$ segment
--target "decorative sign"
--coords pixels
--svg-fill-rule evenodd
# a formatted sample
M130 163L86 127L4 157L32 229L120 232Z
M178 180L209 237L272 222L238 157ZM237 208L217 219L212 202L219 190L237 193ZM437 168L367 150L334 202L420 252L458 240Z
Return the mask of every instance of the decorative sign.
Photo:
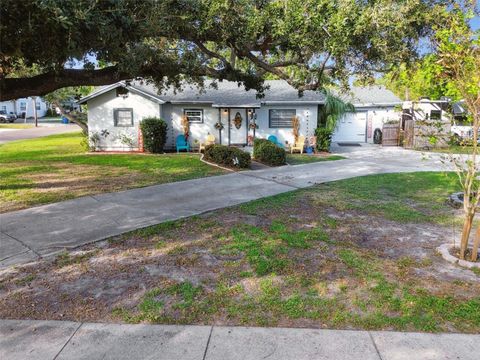
M242 117L240 113L241 112L237 112L234 119L234 124L236 128L236 129L240 129L242 125Z
M367 122L367 138L369 138L369 140L372 136L372 126L373 118L373 114L369 114Z

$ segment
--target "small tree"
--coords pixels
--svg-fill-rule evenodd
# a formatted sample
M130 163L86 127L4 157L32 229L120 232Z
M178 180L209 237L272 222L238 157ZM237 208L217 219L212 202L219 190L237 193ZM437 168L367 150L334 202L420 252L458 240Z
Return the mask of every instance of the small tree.
M473 31L468 22L473 15L473 11L465 12L458 7L450 13L444 12L442 18L446 20L437 29L434 37L439 64L442 70L439 74L439 78L448 78L453 87L452 92L456 93L465 103L468 110L473 132L471 151L466 160L452 156L451 160L454 166L464 193L464 219L460 245L460 259L465 259L474 217L480 200L480 182L477 177L478 173L478 142L480 122L480 31ZM476 261L480 239L480 229L478 227L472 249L471 261Z
M167 137L167 125L165 121L159 118L152 117L150 118L146 118L141 121L140 126L142 133L144 144L144 149L152 153L159 153L163 152Z
M350 112L355 112L355 107L349 102L343 100L329 91L325 91L325 104L319 110L319 118L323 120L319 123L315 133L317 137L317 151L329 151L330 146L333 133L334 132L341 117Z

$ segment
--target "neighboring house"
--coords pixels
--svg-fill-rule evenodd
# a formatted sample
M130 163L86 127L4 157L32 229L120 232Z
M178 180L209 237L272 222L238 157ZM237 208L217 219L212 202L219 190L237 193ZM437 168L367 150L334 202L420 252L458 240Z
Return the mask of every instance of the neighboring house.
M443 147L447 146L451 133L451 120L446 110L450 107L448 100L438 100L422 99L419 101L405 101L403 105L402 120L401 128L405 131L405 137L406 147L418 148L431 147Z
M30 117L34 117L34 106L36 106L37 112L37 116L41 117L45 116L48 108L48 104L40 97L36 97L35 101L34 103L34 99L29 97L30 98L22 98L14 100L0 102L0 109L8 113L13 113L21 118Z
M208 134L214 134L218 143L229 145L246 145L255 132L250 124L256 123L255 137L266 138L270 135L275 135L280 143L293 143L291 120L294 115L300 119L300 134L308 137L314 135L318 120L319 107L324 106L325 96L315 91L306 91L299 98L298 91L282 80L266 81L270 88L265 91L265 97L258 99L254 90L247 91L233 82L219 81L216 88L207 83L203 92L193 85L185 85L182 91L169 90L159 94L154 86L138 82L126 83L122 82L99 88L91 94L81 99L78 104L88 104L88 114L89 134L99 139L98 150L136 150L138 146L139 124L144 117L160 117L168 123L168 131L167 148L173 149L176 136L183 133L181 121L185 115L190 121L190 143L195 146L195 141L204 141ZM367 88L354 88L352 94L348 99L356 105L357 113L348 114L340 122L334 136L334 141L372 142L374 129L394 117L398 120L398 115L394 110L395 105L400 105L401 101L385 88L376 86Z

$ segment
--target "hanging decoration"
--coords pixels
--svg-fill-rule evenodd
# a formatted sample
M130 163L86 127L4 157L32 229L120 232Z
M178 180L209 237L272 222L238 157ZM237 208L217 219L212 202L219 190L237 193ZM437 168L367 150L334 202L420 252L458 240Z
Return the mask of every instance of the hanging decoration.
M237 112L234 119L234 124L236 128L236 129L240 129L242 125L242 117L240 113L241 112Z

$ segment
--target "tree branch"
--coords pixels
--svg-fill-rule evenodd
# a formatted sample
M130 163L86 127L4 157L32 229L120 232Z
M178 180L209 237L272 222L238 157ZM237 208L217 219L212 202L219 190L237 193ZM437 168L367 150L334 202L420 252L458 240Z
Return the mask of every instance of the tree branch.
M52 71L32 77L24 78L6 78L0 79L0 101L3 101L32 96L41 96L63 87L78 86L98 86L111 84L115 82L132 78L131 74L119 72L116 66L112 66L102 69L95 70L73 69L64 69L57 71Z

